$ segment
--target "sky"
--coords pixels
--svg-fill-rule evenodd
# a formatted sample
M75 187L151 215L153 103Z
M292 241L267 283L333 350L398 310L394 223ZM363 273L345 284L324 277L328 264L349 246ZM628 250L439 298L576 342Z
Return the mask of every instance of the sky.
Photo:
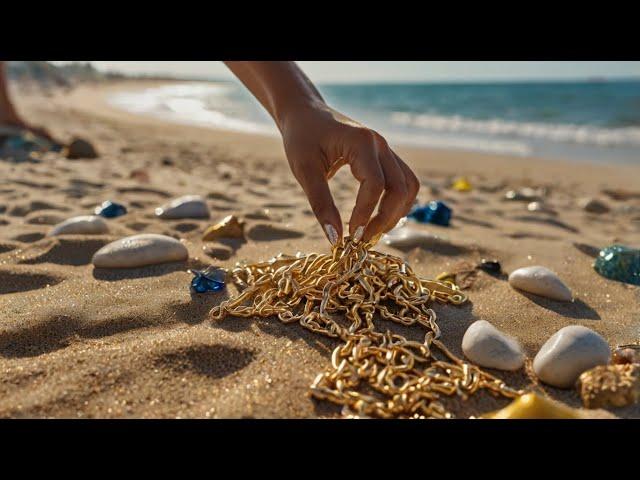
M629 77L640 77L640 61L623 62L589 61L438 61L407 62L403 61L299 61L299 65L313 81L320 82L352 83L363 82L423 82L521 80L543 80L554 79L565 80L598 77L612 78ZM117 71L130 74L169 74L173 76L191 76L218 79L232 79L232 75L222 62L216 61L92 61L95 67L101 70Z

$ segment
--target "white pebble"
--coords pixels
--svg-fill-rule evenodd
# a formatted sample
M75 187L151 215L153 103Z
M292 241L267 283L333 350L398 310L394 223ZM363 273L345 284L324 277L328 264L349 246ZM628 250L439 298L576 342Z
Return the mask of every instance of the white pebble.
M156 234L140 234L127 237L108 244L103 247L94 254L92 262L96 268L131 268L169 262L182 261L188 259L188 252L186 248L180 241L168 236Z
M443 241L438 237L427 232L413 229L409 227L401 226L393 229L384 235L381 239L382 243L398 249L410 249L418 247L427 247L436 243L442 243Z
M518 269L512 272L509 276L508 280L510 285L514 288L545 297L561 301L572 301L572 292L560 279L553 271L541 266L531 266Z
M469 326L462 339L462 349L465 356L470 360L476 364L483 367L512 371L520 369L524 365L525 356L523 351L517 340L501 332L490 323L484 320L478 320Z
M209 209L205 201L201 196L195 195L188 195L177 198L155 210L156 215L161 218L168 219L195 218L209 218L210 214Z
M104 234L109 232L109 228L107 223L101 216L88 215L84 216L78 216L70 218L54 226L48 234L48 236L52 236L72 234L85 234L89 235L96 234Z
M602 336L588 328L577 325L571 325L563 328L550 337L537 354L533 362L533 370L540 380L550 385L560 388L571 388L583 372L599 365L609 364L611 354L609 345Z

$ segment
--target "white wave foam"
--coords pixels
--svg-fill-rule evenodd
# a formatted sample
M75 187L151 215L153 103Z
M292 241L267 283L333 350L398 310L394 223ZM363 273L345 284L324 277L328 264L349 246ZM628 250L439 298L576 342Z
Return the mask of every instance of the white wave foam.
M482 134L493 136L510 136L600 146L640 146L640 128L636 127L612 128L600 128L589 126L569 124L549 124L530 122L514 122L497 119L487 120L476 120L459 116L446 116L423 114L413 114L402 112L396 112L391 115L391 122L396 125L407 127L414 127L437 132L466 133Z
M446 150L450 149L499 154L507 155L528 156L532 154L532 148L527 144L522 142L458 136L459 137L448 137L437 135L431 135L425 134L417 135L413 135L397 133L391 133L389 137L392 143L434 148Z
M192 124L217 128L227 130L273 135L277 134L276 128L272 125L255 122L229 116L217 110L208 107L216 97L220 97L220 102L224 102L232 87L230 85L210 83L182 83L178 84L151 88L142 91L128 92L120 92L109 97L107 101L118 107L134 113L151 115L180 123Z

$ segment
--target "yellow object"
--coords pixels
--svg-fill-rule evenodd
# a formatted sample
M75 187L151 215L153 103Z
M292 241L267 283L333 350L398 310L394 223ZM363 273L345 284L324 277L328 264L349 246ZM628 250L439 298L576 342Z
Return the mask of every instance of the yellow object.
M485 415L481 418L498 419L577 419L584 418L580 411L554 400L543 397L535 393L529 393L519 397L506 407L500 410Z
M203 241L212 241L221 238L245 238L244 233L244 222L240 221L235 215L229 215L220 222L210 227L204 232Z
M452 186L453 189L460 192L468 192L472 190L472 186L470 182L464 177L458 177L453 181Z

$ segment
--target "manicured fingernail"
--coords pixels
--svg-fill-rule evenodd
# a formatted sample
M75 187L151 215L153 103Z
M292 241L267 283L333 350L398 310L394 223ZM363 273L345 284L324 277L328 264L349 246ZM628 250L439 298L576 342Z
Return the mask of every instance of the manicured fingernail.
M328 238L332 245L336 244L338 240L338 236L337 231L333 225L329 224L325 224L325 230L327 233Z
M354 235L353 236L353 241L357 243L361 241L364 232L364 228L363 226L359 226L355 231Z

